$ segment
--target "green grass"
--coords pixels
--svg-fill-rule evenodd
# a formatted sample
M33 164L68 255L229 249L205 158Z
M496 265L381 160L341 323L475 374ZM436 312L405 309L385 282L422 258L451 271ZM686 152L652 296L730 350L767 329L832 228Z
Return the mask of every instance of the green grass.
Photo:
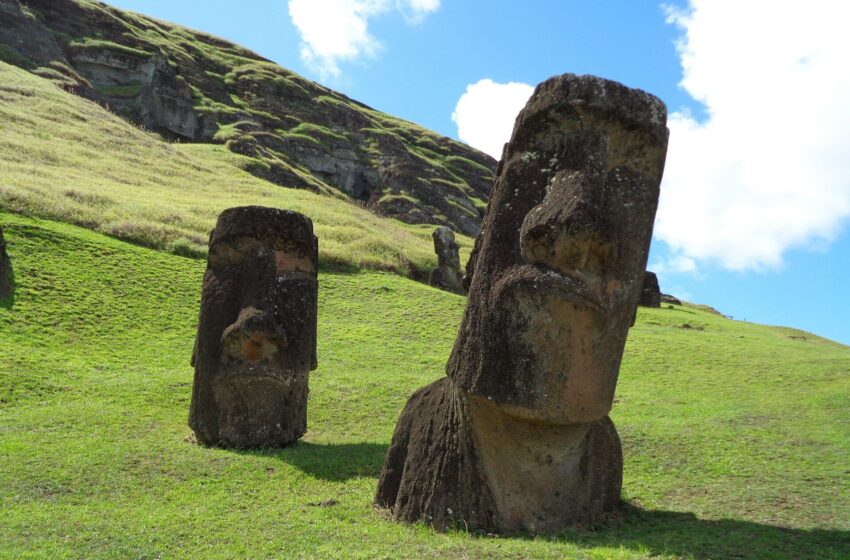
M637 325L631 330L613 414L625 451L624 497L630 505L622 519L607 527L567 533L558 537L478 537L459 532L439 535L425 527L396 524L370 506L376 480L398 413L411 391L441 376L464 307L464 299L385 272L325 273L320 276L319 369L310 375L309 431L298 445L278 451L238 452L193 446L186 422L193 374L188 364L193 342L204 262L136 246L77 227L0 212L17 283L13 299L0 306L0 558L543 558L626 559L641 558L784 559L847 558L850 553L850 497L846 463L850 448L850 348L796 331L737 322L692 306L640 310ZM339 503L329 508L316 505L330 498Z
M99 92L110 97L127 98L136 98L143 89L143 84L126 84L128 85L112 86L102 86L97 88Z
M207 235L221 209L252 203L303 211L315 221L323 262L346 268L368 268L420 274L437 265L430 234L433 227L412 226L379 217L355 204L301 190L282 188L252 176L245 170L268 163L234 154L222 146L195 144L168 144L157 137L136 128L97 105L67 93L47 81L0 62L0 208L77 224L143 245L182 254L201 254L205 251ZM465 254L471 249L471 239L458 235ZM223 131L223 136L238 135L236 125Z

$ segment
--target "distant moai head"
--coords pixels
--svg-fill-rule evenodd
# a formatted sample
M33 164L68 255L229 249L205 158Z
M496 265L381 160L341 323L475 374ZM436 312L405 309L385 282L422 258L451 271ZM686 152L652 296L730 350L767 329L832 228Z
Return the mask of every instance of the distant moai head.
M306 430L307 373L316 367L318 245L310 219L299 213L263 207L241 207L223 211L210 237L207 271L204 278L198 332L193 360L196 372L189 423L203 443L236 447L279 446L294 442Z
M6 249L7 243L3 234L3 228L0 226L0 301L9 298L12 294L13 290L12 281L12 269L10 260Z
M454 232L449 228L445 226L439 226L432 234L435 251L438 257L438 266L450 268L454 270L460 270L459 246L455 239Z
M540 84L517 119L512 139L505 149L482 228L476 243L468 306L447 370L457 387L471 395L486 398L506 412L524 419L567 424L600 420L610 410L627 333L642 285L666 152L666 108L656 97L601 78L566 74Z

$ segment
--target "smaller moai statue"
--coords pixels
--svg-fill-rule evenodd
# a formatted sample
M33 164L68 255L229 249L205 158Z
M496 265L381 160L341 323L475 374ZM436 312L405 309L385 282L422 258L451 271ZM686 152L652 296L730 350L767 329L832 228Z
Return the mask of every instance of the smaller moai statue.
M661 293L657 276L654 272L646 271L644 276L642 290L640 296L639 305L646 307L659 308L661 303Z
M6 250L7 243L4 237L2 227L0 227L0 301L9 298L12 294L13 289L11 280L12 272L10 259Z
M454 232L446 226L439 226L432 234L435 249L438 259L438 267L432 271L429 280L429 285L448 291L456 293L466 293L463 284L463 274L460 268L459 246L455 239Z
M310 219L300 213L264 207L250 206L229 209L222 212L210 237L207 269L204 277L197 335L192 360L195 372L189 423L202 444L236 448L279 447L294 443L306 430L308 373L317 367L316 347L318 284L318 242Z

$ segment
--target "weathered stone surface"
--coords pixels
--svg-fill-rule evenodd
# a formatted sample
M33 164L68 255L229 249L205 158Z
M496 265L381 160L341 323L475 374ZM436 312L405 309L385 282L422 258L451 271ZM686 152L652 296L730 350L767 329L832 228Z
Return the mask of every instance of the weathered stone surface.
M462 283L462 274L460 268L459 246L455 239L454 232L446 226L439 226L432 234L436 254L438 258L438 267L431 272L429 280L429 285L448 291L456 293L465 293Z
M641 291L667 145L666 107L653 96L601 78L566 74L540 84L517 120L513 135L501 161L488 210L466 272L471 281L468 306L447 369L448 377L414 394L400 417L379 483L375 503L392 509L396 520L427 522L440 529L456 524L474 530L556 532L570 525L595 523L617 509L622 478L622 452L615 428L608 418L628 329Z
M195 372L189 423L201 443L236 448L284 446L295 441L305 432L308 388L308 372L316 367L318 245L310 219L299 213L263 207L242 207L224 210L211 234L207 270L204 277L198 331L192 360Z
M13 291L12 278L12 269L10 259L6 249L7 243L4 237L2 227L0 227L0 301L11 297Z
M654 272L646 271L640 296L639 305L647 307L657 308L660 307L661 301L661 293L657 276Z

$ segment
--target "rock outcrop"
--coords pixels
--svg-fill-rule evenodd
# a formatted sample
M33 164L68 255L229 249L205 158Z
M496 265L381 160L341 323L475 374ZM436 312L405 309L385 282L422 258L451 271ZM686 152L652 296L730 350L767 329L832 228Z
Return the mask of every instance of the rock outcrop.
M448 291L456 293L465 293L462 283L463 276L460 267L459 246L455 239L454 232L448 227L440 226L432 234L436 254L438 258L438 267L431 272L429 279L429 285Z
M56 81L59 85L100 103L136 123L174 139L218 143L247 158L244 169L278 185L344 196L380 214L412 223L440 224L469 235L477 234L492 182L496 160L463 144L375 110L295 74L243 48L211 36L123 11L92 0L0 0L0 59Z
M667 144L666 109L656 97L604 79L567 74L540 84L519 117L500 166L489 206L470 264L471 287L465 315L447 368L447 377L413 394L400 417L382 470L375 501L380 506L390 508L395 519L410 522L424 521L440 529L457 526L479 531L555 533L570 525L595 523L618 508L622 477L622 453L617 433L609 416L627 333L642 287Z
M661 301L661 293L657 276L654 272L646 271L643 282L639 303L642 306L656 308L660 307Z
M0 300L8 299L13 294L12 275L12 269L10 259L6 249L7 243L4 237L2 227L0 227Z
M205 444L236 448L277 447L295 442L306 430L308 372L316 368L318 243L310 219L300 213L260 207L240 207L224 211L211 234L207 270L204 277L198 331L192 361L195 371L189 422L199 441Z
M667 294L660 294L660 302L662 303L669 304L682 305L682 302L677 298L671 295Z

